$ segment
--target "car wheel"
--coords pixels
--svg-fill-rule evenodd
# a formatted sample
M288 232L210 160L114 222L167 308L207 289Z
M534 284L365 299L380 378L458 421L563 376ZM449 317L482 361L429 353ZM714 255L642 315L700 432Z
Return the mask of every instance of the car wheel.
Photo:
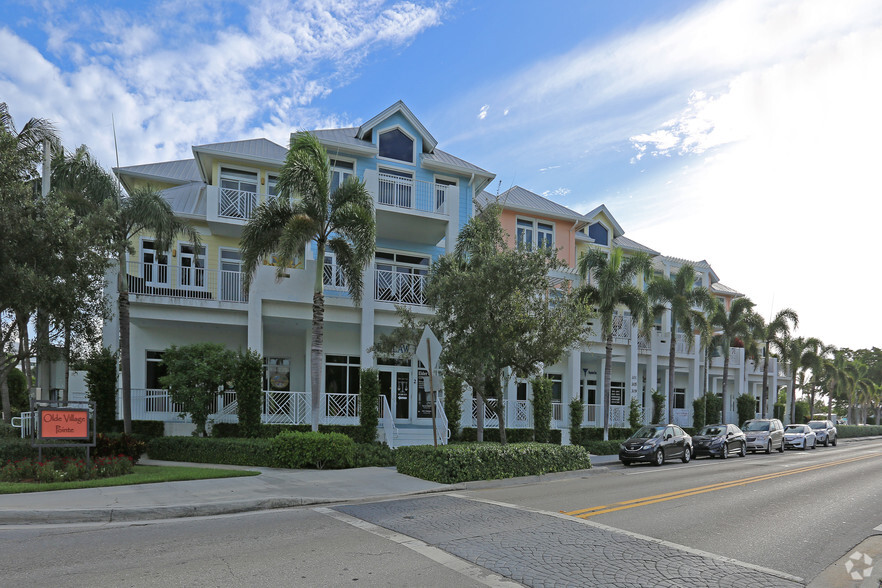
M804 451L808 449L807 442L808 441L804 439L802 445L801 450Z
M681 457L683 463L687 463L690 461L691 457L691 450L689 446L686 446L683 454L682 459Z
M783 439L782 439L780 447L778 449L779 453L783 453L785 449Z
M628 466L632 465L633 462L632 462L628 460L621 460L622 465L624 466Z
M728 444L726 443L725 442L722 446L720 455L721 459L727 459L728 457Z
M836 436L834 436L831 443L833 447L837 446L837 440Z
M745 443L741 443L740 450L740 457L746 457L747 455L746 445Z
M825 437L825 439L823 443L824 447L827 447L829 444L829 436L827 437Z
M765 451L766 454L770 454L772 451L772 444L771 440L769 440Z
M659 448L654 455L653 461L653 465L658 466L663 465L665 460L663 451Z
M817 443L815 439L813 442L812 448L813 450L817 448Z

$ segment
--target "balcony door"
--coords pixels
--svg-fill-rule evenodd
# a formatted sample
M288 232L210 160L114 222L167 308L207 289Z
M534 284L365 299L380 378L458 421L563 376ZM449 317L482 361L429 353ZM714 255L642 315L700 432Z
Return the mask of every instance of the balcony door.
M166 252L158 252L155 248L155 241L151 240L144 240L142 243L142 258L141 256L143 276L145 284L149 286L162 286L167 287L169 283L168 256Z
M220 180L221 188L219 208L219 216L240 219L250 219L253 210L257 205L258 177L256 173L226 168L222 168Z
M225 301L242 302L247 301L247 296L243 288L243 284L241 264L241 254L238 250L224 249L220 249L220 278L221 286L220 288L221 300Z
M205 275L205 246L199 246L198 251L192 244L182 243L180 246L180 265L179 286L184 289L193 290L204 290L206 286Z

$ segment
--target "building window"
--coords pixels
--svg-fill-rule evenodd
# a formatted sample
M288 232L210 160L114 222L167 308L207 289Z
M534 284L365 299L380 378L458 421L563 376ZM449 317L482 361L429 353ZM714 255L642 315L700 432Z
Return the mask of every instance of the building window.
M277 187L278 181L278 177L273 175L268 175L267 180L266 192L268 201L273 200L278 196L278 191Z
M552 403L562 403L562 374L547 374L547 377L551 380L552 384Z
M355 162L335 159L330 159L331 176L330 189L330 193L334 193L345 181L348 178L354 175Z
M332 252L326 252L324 258L323 285L330 289L344 289L347 287L345 278L341 268L337 263L336 255Z
M596 380L586 380L585 385L583 389L583 395L582 400L584 404L593 405L597 405L597 384Z
M380 133L379 138L379 156L384 158L393 159L410 163L414 163L414 140L399 129L396 128Z
M598 222L593 224L588 227L588 235L594 240L595 244L607 246L609 245L609 234L607 228Z
M205 247L201 246L197 249L194 245L186 243L180 243L180 250L179 286L191 289L201 289L205 288Z
M625 402L625 382L610 381L610 406L624 406Z
M146 284L151 285L169 285L168 262L168 256L167 252L156 252L155 241L151 240L144 240L142 243L142 251L141 256L143 277Z
M220 249L220 299L226 301L243 302L247 300L246 292L244 291L241 256L240 251L233 249Z
M408 254L377 251L375 255L376 265L376 277L375 284L377 301L381 301L424 305L425 301L424 291L426 278L430 261L429 257Z
M537 242L538 248L553 248L554 244L554 229L553 225L539 222L537 225Z
M525 248L528 250L532 250L533 242L533 236L534 230L532 221L518 219L516 231L518 246Z
M264 361L263 389L269 391L290 391L290 379L291 374L290 367L290 359L286 358L282 358L266 357Z
M442 213L444 212L444 205L447 198L446 198L448 191L452 194L458 184L456 180L451 180L440 178L435 178L435 211Z
M325 389L327 394L338 394L357 395L359 392L359 382L360 360L360 356L332 355L326 355L326 370Z
M675 388L673 400L673 409L685 409L685 399L686 395L685 393L685 389L681 388Z
M554 226L549 223L525 219L517 219L516 226L516 233L517 243L519 247L523 247L529 250L554 247Z
M145 387L148 389L159 389L163 388L159 379L167 375L167 369L165 365L161 363L164 353L161 351L146 351Z
M253 210L257 204L258 178L257 173L225 168L221 168L220 180L221 186L219 216L242 219L250 218Z

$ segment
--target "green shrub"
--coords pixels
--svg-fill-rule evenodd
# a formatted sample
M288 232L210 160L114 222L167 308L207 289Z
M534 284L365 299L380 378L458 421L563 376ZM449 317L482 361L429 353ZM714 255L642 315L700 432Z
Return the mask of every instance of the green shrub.
M39 454L38 448L31 447L31 440L18 438L0 438L0 463L5 463L8 461L14 461L26 459L37 459ZM57 447L48 442L41 445L43 460L70 458L74 459L85 457L85 447Z
M624 442L624 440L611 440L613 439L607 441L597 440L586 441L581 444L589 453L596 455L618 455L620 448L620 444Z
M811 418L811 412L808 401L801 400L796 402L795 407L795 423L807 423Z
M666 421L665 411L666 397L665 393L657 390L651 390L651 396L653 405L651 422L654 424L660 424Z
M103 457L124 456L130 459L133 463L137 463L142 455L146 450L146 443L132 436L125 435L124 433L106 435L99 433L96 440L96 445L93 451L96 457Z
M736 400L736 405L738 416L738 423L741 424L748 420L755 418L756 410L756 400L752 395L742 394Z
M552 381L544 376L531 379L533 393L534 435L534 440L539 443L548 443L550 440L551 420L552 414Z
M629 405L629 424L631 428L636 429L643 425L644 411L640 401L636 398L632 398Z
M311 426L307 424L296 425L266 424L261 424L258 430L258 438L273 438L282 432L286 431L307 432L311 431ZM215 423L212 427L211 435L215 438L243 438L240 425L237 423ZM356 441L360 439L361 431L360 426L356 425L327 425L321 424L319 427L319 432L328 433L332 432L344 434Z
M374 369L361 369L360 374L359 401L360 402L359 431L357 442L367 444L372 443L376 440L379 421L379 402L380 392L378 371Z
M156 437L160 437L164 436L164 422L152 420L132 420L132 436L142 440L147 441ZM122 433L124 429L122 420L116 420L111 430L105 432L112 433Z
M24 412L30 411L30 400L27 379L23 372L17 368L12 368L7 374L7 382L12 416L17 416Z
M39 463L34 459L27 459L7 462L0 470L0 481L13 483L34 481L41 483L78 481L126 475L133 472L133 462L125 456L96 457L88 465L82 457L76 459L68 458L45 460Z
M706 406L704 425L709 424L715 424L721 422L722 398L712 393L708 393L699 399L703 401L703 406Z
M570 403L569 407L570 427L570 442L572 445L576 445L580 444L582 436L582 423L584 412L584 407L582 404L580 399L574 398Z
M261 422L262 404L262 376L263 366L261 354L252 349L238 354L232 380L233 387L236 392L238 422L241 435L245 437L258 437Z
M274 467L271 448L272 439L230 439L183 437L159 437L148 441L147 453L151 459L203 463L270 467Z
M872 436L882 435L882 426L872 425L837 425L837 434L839 438L850 438Z
M10 424L2 421L0 421L0 438L7 438L12 439L17 438L21 438L21 429L14 427Z
M698 429L702 428L706 424L705 413L705 397L698 397L693 402L693 426Z
M506 428L506 438L509 443L520 443L533 441L534 437L534 430L527 428ZM461 441L466 442L477 442L477 429L470 427L464 427L461 433ZM490 442L499 442L500 440L498 428L484 428L484 440ZM549 431L550 443L561 445L561 431L556 429Z
M590 458L582 446L560 446L536 443L512 443L505 445L486 443L467 443L435 447L431 446L402 447L396 450L397 469L401 473L436 482L448 484L469 481L508 478L590 468Z
M272 440L271 450L275 467L297 468L336 469L351 467L354 462L355 450L355 442L349 437L340 433L298 432L282 432Z
M117 390L117 355L108 348L103 347L100 351L93 354L86 362L86 372L85 379L87 390L87 396L89 400L95 402L96 410L95 416L96 420L96 429L98 433L109 433L115 431Z
M183 346L173 345L165 350L161 363L166 367L168 374L160 378L161 385L166 388L172 401L180 406L183 414L189 414L195 428L194 435L205 436L207 419L213 404L233 376L237 353L227 349L221 343L197 343Z
M395 465L395 451L384 443L379 443L375 442L370 444L357 444L355 448L353 467L389 467Z
M448 425L451 432L451 440L460 440L461 436L461 429L463 384L462 380L451 374L445 374L443 381L444 395L443 403L445 412L448 419Z
M630 437L636 429L620 427L609 427L609 439L624 439ZM583 429L583 442L588 440L595 441L603 440L603 427L593 427Z
M785 420L786 408L786 403L774 403L774 412L775 418L781 420Z

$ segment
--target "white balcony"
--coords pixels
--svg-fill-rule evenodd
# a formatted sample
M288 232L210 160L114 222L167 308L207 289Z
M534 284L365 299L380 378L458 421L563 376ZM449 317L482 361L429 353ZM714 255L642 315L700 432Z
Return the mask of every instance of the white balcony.
M382 302L388 302L396 304L421 305L426 305L425 291L427 276L419 274L403 273L397 271L376 269L375 274L375 300Z
M374 198L378 236L415 243L435 245L445 236L450 216L451 207L458 206L459 198L459 187L440 184L415 179L380 173L376 170L365 170L364 179L367 188Z
M224 188L220 188L220 193L218 213L219 217L234 219L240 219L247 220L251 218L254 210L258 204L258 195L253 192Z
M129 260L127 264L127 282L130 295L181 299L212 300L223 302L248 303L248 294L243 287L243 276L241 272L162 264L156 263L148 264Z

